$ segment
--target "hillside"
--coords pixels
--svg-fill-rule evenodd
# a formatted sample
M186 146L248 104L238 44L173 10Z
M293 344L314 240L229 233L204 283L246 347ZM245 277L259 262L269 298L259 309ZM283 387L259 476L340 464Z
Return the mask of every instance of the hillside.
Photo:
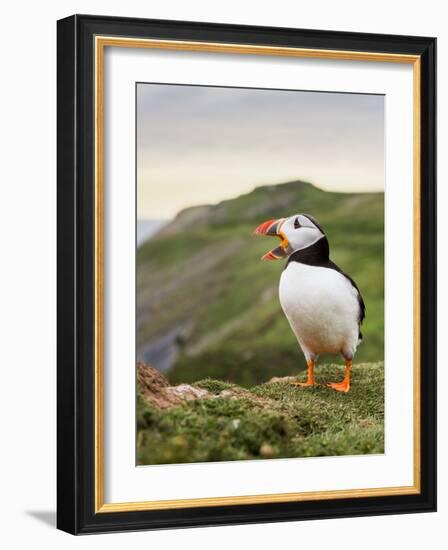
M383 360L383 219L384 197L383 193L351 194L326 192L304 182L291 182L280 185L261 187L246 195L211 206L200 206L183 211L151 240L137 250L137 357L166 373L171 383L189 382L208 377L252 387L272 377L294 374L304 367L303 356L278 303L278 282L284 262L261 262L260 258L273 244L269 240L253 236L253 230L262 221L301 212L314 215L323 226L329 239L332 259L355 279L363 294L367 307L367 316L363 328L364 340L356 357L357 362Z
M351 390L347 395L325 388L324 383L342 378L343 368L335 365L325 365L318 368L317 381L320 385L313 388L298 388L289 384L290 378L275 378L263 384L247 389L217 380L207 379L188 385L171 386L159 372L143 364L138 364L137 449L137 464L156 464L273 458L367 454L384 453L384 371L382 363L358 364L353 368ZM295 379L304 381L305 376L301 375Z

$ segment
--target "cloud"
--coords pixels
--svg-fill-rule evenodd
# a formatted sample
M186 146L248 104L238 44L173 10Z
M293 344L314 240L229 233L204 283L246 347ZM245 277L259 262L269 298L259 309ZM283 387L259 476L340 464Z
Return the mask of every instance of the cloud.
M327 189L342 191L368 191L384 189L384 97L376 95L328 93L148 84L139 84L137 92L137 150L138 218L172 217L181 209L194 204L214 202L246 192L259 185L297 179L305 179Z

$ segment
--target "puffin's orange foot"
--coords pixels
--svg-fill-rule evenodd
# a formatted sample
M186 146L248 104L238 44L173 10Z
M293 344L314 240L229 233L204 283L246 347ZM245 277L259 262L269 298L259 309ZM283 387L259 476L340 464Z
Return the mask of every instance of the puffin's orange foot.
M312 387L315 385L314 382L314 360L308 360L307 362L308 372L307 377L307 381L305 382L290 382L290 385L301 387Z
M337 383L328 383L327 386L337 391L347 393L350 389L350 383L345 380L344 381Z

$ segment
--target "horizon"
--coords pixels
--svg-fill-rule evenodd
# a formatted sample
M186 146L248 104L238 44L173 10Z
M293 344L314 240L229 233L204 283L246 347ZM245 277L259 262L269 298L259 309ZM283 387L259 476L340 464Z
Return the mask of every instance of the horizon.
M384 192L384 96L379 95L202 86L138 83L136 96L137 134L137 206L139 219L172 219L180 210L204 204L215 204L244 194L258 187L296 180L298 172L304 180L326 191L343 192Z
M196 208L217 206L222 203L227 201L236 200L241 197L248 195L260 188L266 187L287 185L294 183L300 183L312 186L322 191L330 193L355 194L384 194L384 190L372 191L345 191L327 190L313 183L312 183L297 179L275 184L271 184L255 186L247 192L241 193L233 197L223 199L213 203L200 203L188 206L176 212L172 217L168 218L154 217L156 218L147 218L138 217L136 218L138 223L153 222L164 224L171 222L180 214L185 211Z

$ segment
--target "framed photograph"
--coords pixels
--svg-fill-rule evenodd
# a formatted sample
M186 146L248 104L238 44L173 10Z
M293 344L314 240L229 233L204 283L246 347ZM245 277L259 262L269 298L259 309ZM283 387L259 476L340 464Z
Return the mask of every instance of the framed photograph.
M435 511L436 503L436 399L435 38L74 15L58 23L58 527L72 534Z

